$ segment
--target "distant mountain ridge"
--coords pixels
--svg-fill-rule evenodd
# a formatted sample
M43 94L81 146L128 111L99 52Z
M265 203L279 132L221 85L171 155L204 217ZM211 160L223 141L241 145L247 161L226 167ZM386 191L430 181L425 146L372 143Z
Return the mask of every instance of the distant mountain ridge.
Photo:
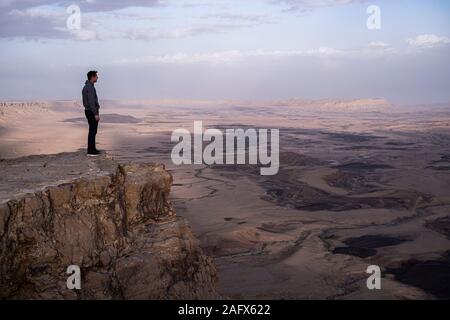
M185 107L246 107L293 107L323 110L362 110L385 109L392 107L392 104L386 100L381 98L367 98L365 99L353 99L349 100L337 99L308 100L300 99L272 100L261 101L255 100L194 100L172 99L146 100L104 100L100 102L106 106L112 105L116 107L125 106L129 107L135 105L143 106L145 105L152 106ZM61 101L4 101L0 102L0 122L18 121L23 117L31 117L38 116L43 113L73 111L71 112L82 111L83 107L80 101L76 100L65 100Z
M297 107L323 108L332 109L362 109L385 108L393 107L391 103L385 99L381 98L342 99L328 99L312 100L296 98L290 99L268 100L242 100L226 99L220 100L168 99L128 100L112 101L120 105L127 106L140 105L178 107L257 107L274 107L278 106Z
M393 106L387 100L380 98L367 98L367 99L337 100L333 99L313 100L300 100L296 99L284 100L278 101L279 105L290 106L318 107L327 108L334 108L338 109L345 108L369 108L380 107L385 108Z

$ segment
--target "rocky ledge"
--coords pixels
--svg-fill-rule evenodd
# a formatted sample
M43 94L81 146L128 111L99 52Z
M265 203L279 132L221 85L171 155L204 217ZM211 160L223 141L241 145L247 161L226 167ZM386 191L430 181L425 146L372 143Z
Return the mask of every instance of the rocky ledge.
M119 164L106 155L95 158L87 158L83 152L35 156L0 161L0 271L0 298L6 299L218 299L216 290L217 274L211 259L203 254L195 237L184 219L177 217L169 201L172 176L165 170L163 165L149 164ZM81 271L81 289L67 289L67 268L71 265L79 266Z

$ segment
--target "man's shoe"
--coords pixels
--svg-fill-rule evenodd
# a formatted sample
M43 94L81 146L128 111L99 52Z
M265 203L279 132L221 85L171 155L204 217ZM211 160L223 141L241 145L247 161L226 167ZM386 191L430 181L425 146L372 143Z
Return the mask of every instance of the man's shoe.
M101 153L97 150L90 152L87 153L87 156L92 156L90 157L95 156L99 156L100 154Z

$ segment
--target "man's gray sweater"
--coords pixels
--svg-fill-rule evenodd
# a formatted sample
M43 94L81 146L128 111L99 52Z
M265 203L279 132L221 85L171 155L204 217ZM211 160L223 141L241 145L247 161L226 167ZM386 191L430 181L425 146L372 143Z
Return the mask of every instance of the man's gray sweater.
M98 99L95 87L94 86L89 80L86 80L85 85L82 91L83 104L85 109L85 110L89 110L93 112L95 114L93 115L98 115L100 106L98 102Z

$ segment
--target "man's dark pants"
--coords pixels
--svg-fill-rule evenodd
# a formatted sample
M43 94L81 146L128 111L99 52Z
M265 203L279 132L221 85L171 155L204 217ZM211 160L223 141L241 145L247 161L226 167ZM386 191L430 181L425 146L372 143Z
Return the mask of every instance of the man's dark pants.
M95 140L97 132L98 125L98 121L95 118L95 116L93 112L89 110L85 110L85 114L89 124L88 145L88 153L92 153L96 151L96 144Z

